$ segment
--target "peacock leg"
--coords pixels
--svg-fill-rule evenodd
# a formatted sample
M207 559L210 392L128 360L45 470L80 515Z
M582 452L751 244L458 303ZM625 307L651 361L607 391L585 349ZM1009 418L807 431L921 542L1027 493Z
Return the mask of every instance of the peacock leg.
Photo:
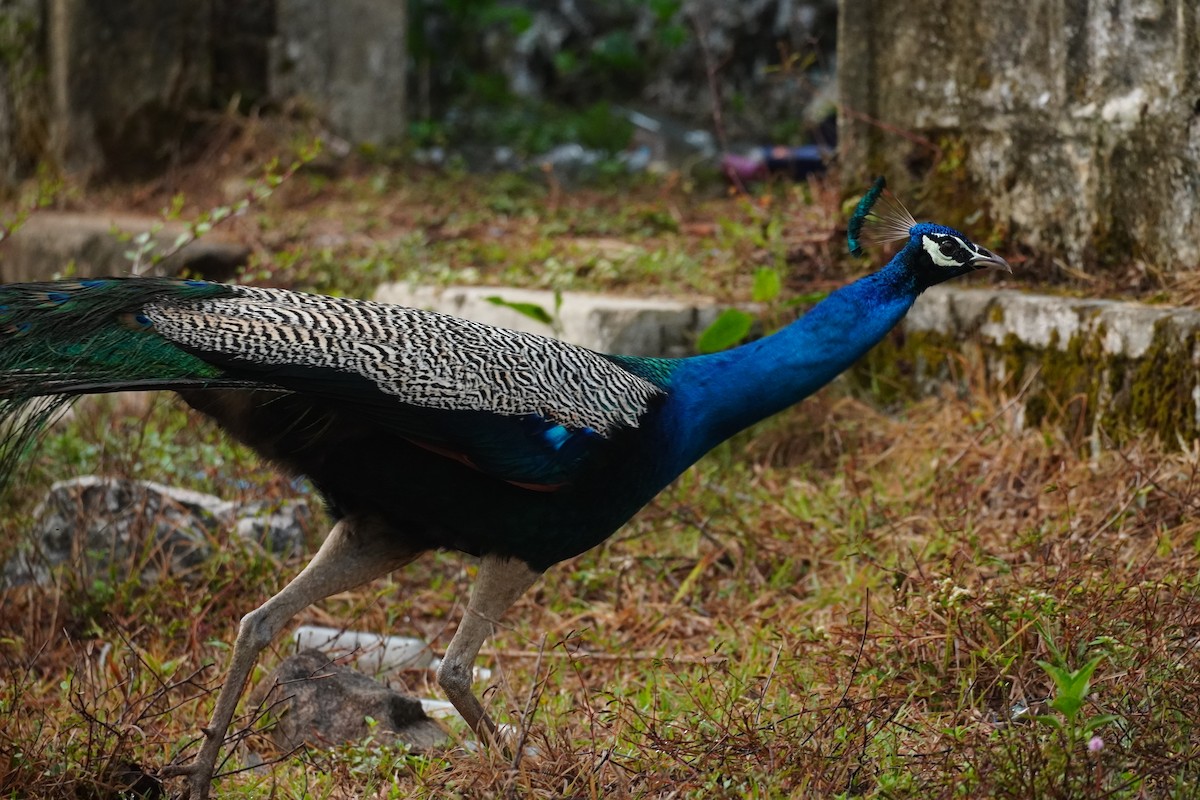
M438 681L450 701L484 744L492 743L497 728L471 690L474 662L483 643L492 633L498 620L541 575L519 559L489 555L483 557L465 615L450 643L437 673Z
M241 620L227 675L210 722L203 730L205 740L199 753L190 764L164 766L163 776L189 776L187 796L194 800L206 800L220 749L248 677L260 653L296 613L326 597L350 589L388 573L413 560L419 552L407 545L388 528L374 520L349 517L338 522L308 565L281 591Z

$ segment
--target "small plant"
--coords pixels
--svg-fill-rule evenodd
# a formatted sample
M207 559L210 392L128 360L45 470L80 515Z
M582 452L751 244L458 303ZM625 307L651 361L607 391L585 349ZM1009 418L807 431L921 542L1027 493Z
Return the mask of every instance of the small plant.
M39 170L38 178L32 189L20 199L16 210L7 216L0 218L0 243L12 236L28 219L34 213L53 204L69 193L61 180L49 174L49 170Z
M562 292L557 290L554 293L554 312L547 311L542 305L536 303L508 301L497 295L492 295L485 298L491 304L509 309L540 323L548 326L552 329L554 336L561 337L562 333L561 311L563 300Z
M315 140L300 149L294 162L282 170L277 159L272 160L263 167L263 176L252 184L242 198L229 205L218 206L200 214L197 218L189 222L168 247L160 251L155 238L164 226L161 221L149 229L133 236L114 228L114 234L130 242L131 247L122 254L130 263L130 274L140 275L209 233L214 227L230 219L245 214L251 206L261 204L300 169L314 160L321 153L321 140ZM184 199L182 195L175 195L170 207L163 211L164 220L177 220L182 212Z
M1093 742L1093 736L1098 729L1119 719L1118 715L1104 714L1088 716L1083 713L1090 687L1092 675L1105 656L1097 655L1075 671L1040 659L1037 663L1055 683L1055 695L1048 705L1062 716L1046 714L1035 717L1038 722L1056 729L1061 732L1069 744L1088 742L1090 751L1100 749Z
M754 314L741 309L730 308L723 311L699 336L696 347L700 353L709 353L721 351L737 345L751 333L757 318ZM760 267L755 273L752 291L752 302L769 306L777 300L782 290L782 282L779 271L773 267Z

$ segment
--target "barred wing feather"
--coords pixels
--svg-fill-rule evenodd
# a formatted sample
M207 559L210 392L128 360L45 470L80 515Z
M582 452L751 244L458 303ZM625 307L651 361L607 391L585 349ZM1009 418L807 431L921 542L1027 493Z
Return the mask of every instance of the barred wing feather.
M636 427L662 388L600 354L546 337L489 326L438 313L359 300L338 299L263 288L235 287L232 296L150 305L143 311L157 333L209 363L218 364L233 375L252 373L278 387L358 405L372 420L421 445L513 483L548 488L567 482L591 448L620 429Z

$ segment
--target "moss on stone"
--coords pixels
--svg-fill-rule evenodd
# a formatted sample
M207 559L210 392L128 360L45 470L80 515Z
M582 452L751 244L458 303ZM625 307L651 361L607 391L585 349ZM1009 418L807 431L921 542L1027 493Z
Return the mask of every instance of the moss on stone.
M1191 356L1200 335L1194 330L1182 338L1176 335L1167 321L1163 320L1156 324L1150 346L1140 359L1124 365L1121 393L1114 392L1114 399L1126 393L1122 403L1114 403L1113 414L1127 429L1136 430L1142 428L1152 431L1169 443L1194 440L1198 434L1193 394L1196 384L1196 375Z
M947 335L923 331L909 331L897 330L869 352L847 374L847 380L855 393L869 397L875 402L885 407L914 400L931 392L932 387L951 379L950 364L953 354L960 349L958 341Z
M1099 431L1116 443L1149 431L1170 446L1200 437L1194 394L1197 381L1191 355L1200 345L1200 330L1182 335L1166 320L1156 325L1150 346L1140 358L1108 355L1104 351L1105 327L1100 325L1075 335L1064 344L1054 332L1047 347L1032 346L1010 333L1000 343L981 343L985 380L1011 397L1021 392L1027 425L1055 425L1080 446ZM941 383L962 380L955 367L964 344L947 335L923 332L896 332L869 353L847 375L852 390L886 407L933 393ZM988 319L999 323L1004 317L989 309ZM969 387L957 385L959 392Z

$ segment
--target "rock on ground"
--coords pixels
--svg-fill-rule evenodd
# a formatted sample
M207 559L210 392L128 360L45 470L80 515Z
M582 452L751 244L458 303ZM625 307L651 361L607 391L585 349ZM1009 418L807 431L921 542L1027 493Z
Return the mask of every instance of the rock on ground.
M211 556L214 534L231 526L241 536L255 540L269 550L287 556L301 551L309 514L306 502L293 500L274 506L259 502L242 506L210 495L151 482L86 476L56 483L34 513L35 525L26 535L27 542L0 572L0 584L15 585L28 582L49 583L53 567L72 562L87 575L124 562L139 567L143 581L154 581L165 572L190 570Z
M427 717L419 700L391 689L350 668L338 665L318 650L305 650L284 660L271 675L258 686L251 699L254 704L269 711L276 721L269 731L273 741L280 750L291 751L303 745L327 747L343 743L363 741L369 737L381 744L407 744L415 751L429 750L445 741L446 733L437 723Z

